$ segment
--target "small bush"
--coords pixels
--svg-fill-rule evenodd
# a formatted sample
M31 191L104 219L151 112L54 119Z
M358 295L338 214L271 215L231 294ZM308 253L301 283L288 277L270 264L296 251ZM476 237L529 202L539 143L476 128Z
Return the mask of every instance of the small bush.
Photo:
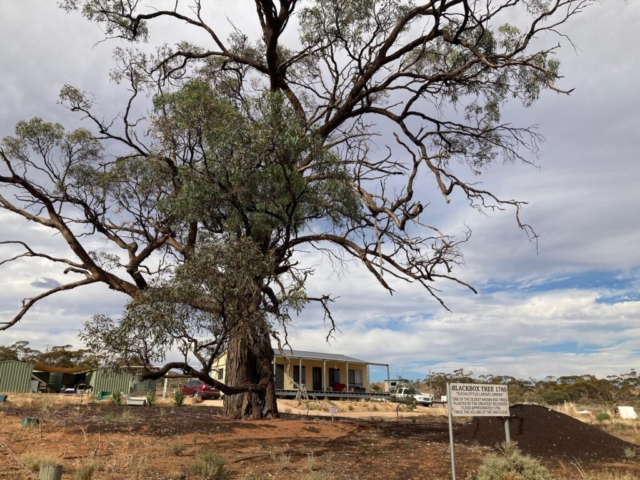
M487 456L478 471L477 480L502 480L506 479L515 480L553 480L551 473L537 460L527 455L523 455L514 443L509 444L503 444L501 447L501 455L491 454Z
M289 453L284 452L282 453L281 453L278 459L278 463L279 463L281 467L283 467L289 464L291 460L291 454Z
M131 410L127 409L122 413L120 417L120 421L123 423L133 423L138 417Z
M112 414L108 414L103 417L105 423L109 424L114 422L114 417Z
M559 390L550 390L543 393L542 397L544 402L550 405L557 405L565 403L569 398L567 394Z
M611 416L607 413L603 412L599 413L598 413L595 418L597 422L602 422L611 420Z
M176 456L180 456L186 449L186 445L182 443L178 443L170 446L169 447L169 453L172 455Z
M624 454L625 459L630 460L634 459L636 456L636 452L635 448L631 447L625 447L623 452Z
M225 480L230 478L230 472L225 466L225 460L218 455L212 452L205 452L200 457L199 461L190 467L190 473L201 476L208 480Z
M74 480L92 480L94 474L96 470L96 466L93 464L87 464L83 465L76 469L73 476Z
M122 392L118 391L114 392L113 392L111 396L111 400L112 404L117 405L121 405L122 403Z
M175 406L182 406L184 402L185 398L181 390L176 390L173 395L173 398Z
M152 406L155 404L156 404L156 395L155 391L149 391L148 393L147 391L146 397L147 405Z

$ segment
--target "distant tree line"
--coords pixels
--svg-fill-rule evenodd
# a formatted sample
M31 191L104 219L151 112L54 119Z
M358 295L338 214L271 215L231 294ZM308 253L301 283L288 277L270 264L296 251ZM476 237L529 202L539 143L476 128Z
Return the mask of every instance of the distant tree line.
M52 366L63 367L67 368L80 366L87 367L97 367L100 359L88 350L79 349L75 351L71 345L54 346L46 349L44 352L30 348L28 341L19 341L9 346L0 346L0 361L14 360L32 364L36 364L40 363Z
M599 378L592 374L563 376L556 377L548 376L541 380L531 378L527 379L520 379L512 376L498 375L479 375L459 369L449 373L433 373L420 382L429 386L435 395L445 395L447 383L476 383L499 384L508 385L510 403L528 402L545 403L551 405L560 404L565 402L588 403L618 403L623 401L633 403L640 400L640 377L636 371L632 369L627 373Z

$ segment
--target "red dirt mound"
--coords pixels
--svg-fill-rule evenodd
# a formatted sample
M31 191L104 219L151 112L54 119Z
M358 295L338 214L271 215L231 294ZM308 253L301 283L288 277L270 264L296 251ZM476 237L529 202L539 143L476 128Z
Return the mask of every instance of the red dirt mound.
M636 446L611 435L593 426L589 425L569 416L538 405L515 405L510 408L511 416L509 420L511 439L517 443L522 452L538 458L576 460L584 464L600 461L619 460L623 458L625 448L636 448ZM476 442L485 446L494 446L505 441L504 426L500 418L481 417L457 429L454 435L456 442L467 444Z

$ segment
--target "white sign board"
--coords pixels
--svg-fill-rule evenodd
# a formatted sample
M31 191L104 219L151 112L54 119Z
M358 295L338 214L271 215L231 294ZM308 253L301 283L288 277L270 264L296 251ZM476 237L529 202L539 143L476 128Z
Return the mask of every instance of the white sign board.
M330 407L329 412L331 416L333 416L337 415L338 411L338 408L336 407Z
M503 385L471 384L450 384L451 415L456 416L483 416L506 417L510 415L509 410L508 391L507 386Z

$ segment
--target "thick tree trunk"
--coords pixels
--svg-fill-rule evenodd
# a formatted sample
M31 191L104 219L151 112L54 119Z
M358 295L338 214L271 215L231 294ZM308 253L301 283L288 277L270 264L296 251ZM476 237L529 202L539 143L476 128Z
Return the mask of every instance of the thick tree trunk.
M252 332L232 336L229 342L226 369L226 383L231 386L236 386L253 383L265 385L265 390L225 396L224 405L224 414L228 417L238 419L250 419L273 418L278 416L272 363L274 355L268 332L257 334Z

